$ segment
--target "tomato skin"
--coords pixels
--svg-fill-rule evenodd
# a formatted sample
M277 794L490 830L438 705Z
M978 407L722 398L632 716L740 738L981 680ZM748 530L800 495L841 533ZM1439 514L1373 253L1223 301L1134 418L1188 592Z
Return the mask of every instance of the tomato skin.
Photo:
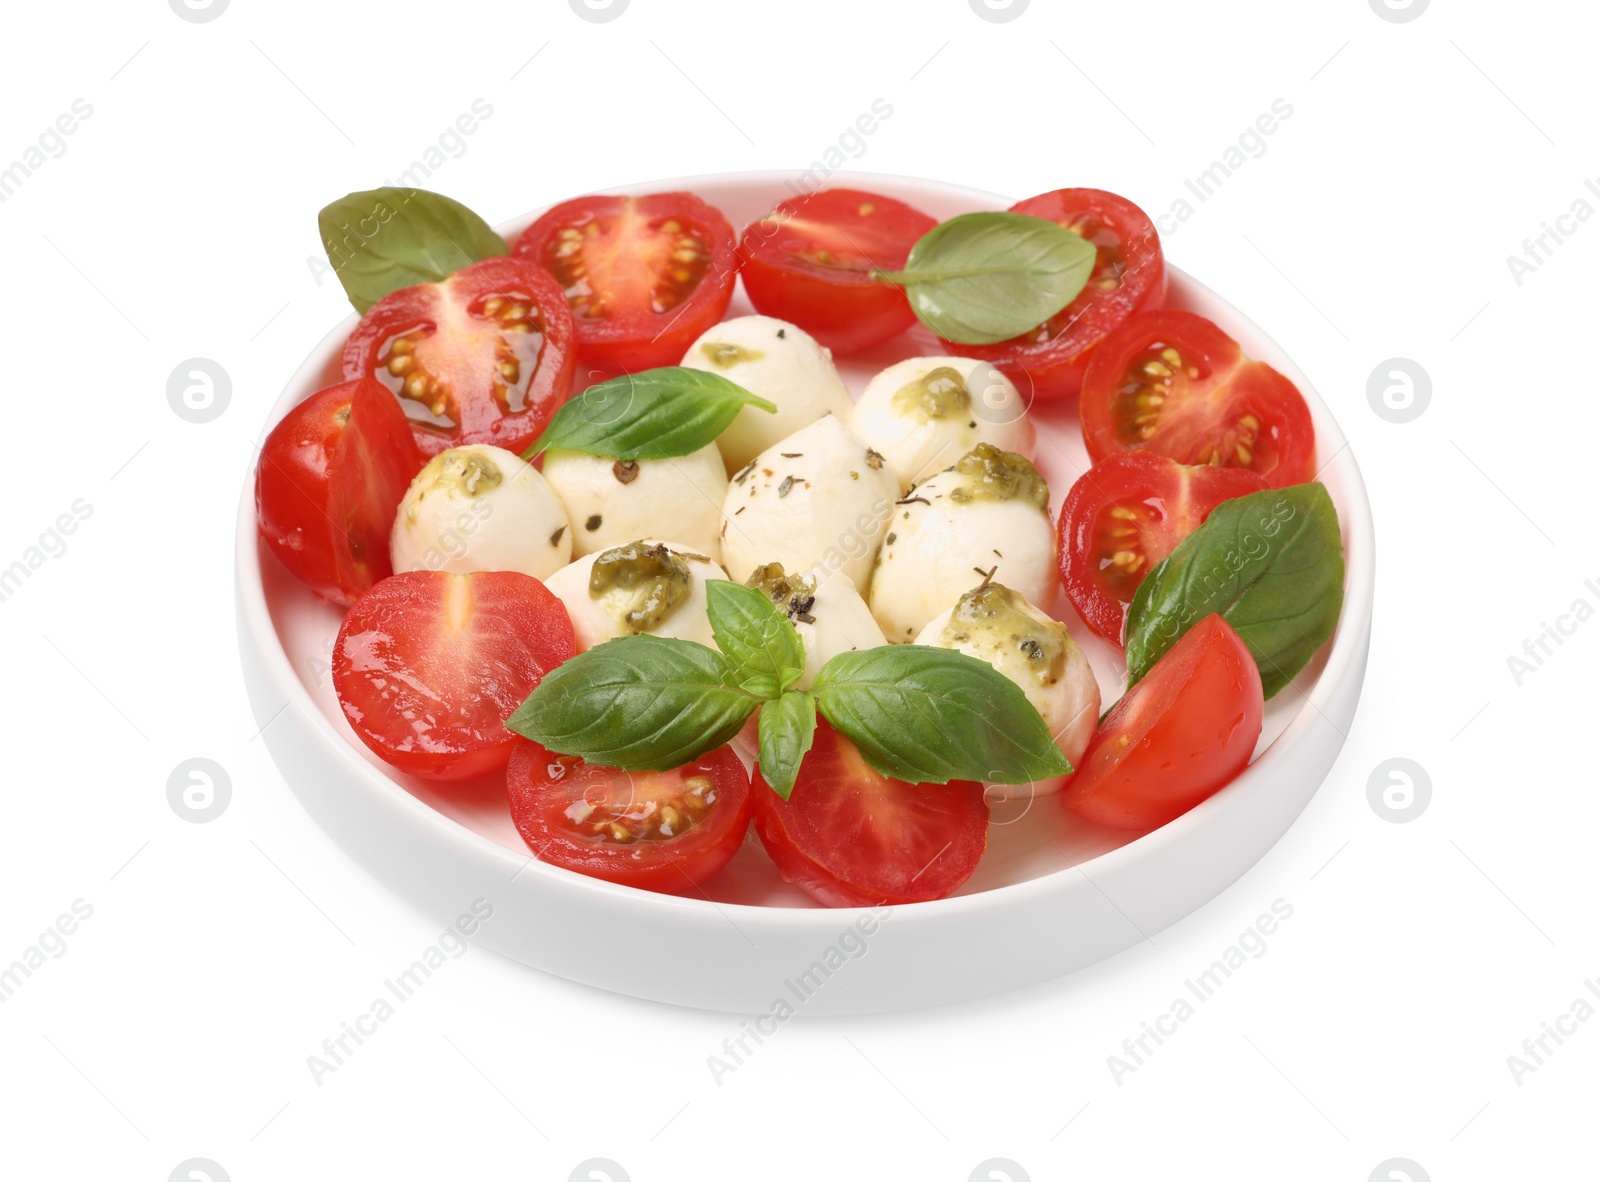
M564 606L539 580L517 572L478 572L462 574L420 570L393 575L374 586L352 606L338 632L332 659L333 686L347 720L364 745L400 771L435 780L468 780L505 767L517 737L503 725L548 671L575 654L573 630Z
M1284 487L1313 479L1316 435L1307 403L1294 384L1267 364L1247 358L1236 341L1208 319L1186 311L1163 309L1131 318L1102 344L1088 368L1080 401L1080 417L1086 448L1094 461L1128 450L1148 450L1184 463L1248 468L1262 476L1271 487ZM1173 371L1168 379L1150 376L1146 367L1156 362ZM1160 359L1171 349L1182 355L1182 365L1169 365ZM1163 395L1159 406L1143 401L1150 392Z
M263 540L288 570L320 597L342 605L351 604L372 585L392 573L388 539L398 504L422 463L406 419L387 390L374 382L359 380L327 387L290 410L268 435L257 466L255 492L258 527Z
M1248 647L1220 615L1210 615L1193 626L1113 708L1101 724L1078 769L1062 790L1062 805L1083 819L1113 828L1149 830L1175 819L1229 783L1247 766L1261 733L1264 704L1259 672Z
M459 445L482 442L521 454L571 395L575 362L573 321L561 288L547 272L522 260L499 256L467 266L440 283L420 284L390 293L367 311L347 342L342 358L345 378L372 378L394 392L411 421L417 445L425 459ZM408 383L417 376L435 378L445 387L441 415L431 412L432 401L442 395L408 393ZM414 367L396 373L398 342L404 339ZM512 309L526 310L521 321L510 318ZM502 365L514 365L515 377L508 379Z
M1082 292L1045 325L1010 340L989 345L961 345L943 342L951 354L991 361L1027 395L1030 390L1037 401L1056 401L1077 395L1083 383L1086 369L1100 342L1132 315L1162 306L1166 296L1167 274L1159 236L1151 219L1135 203L1101 189L1058 189L1015 203L1010 211L1055 221L1068 227L1078 225L1098 249L1096 265Z
M910 784L876 775L850 742L819 717L813 746L804 758L789 801L781 800L756 769L754 785L756 832L782 875L826 906L865 906L916 902L946 897L960 887L976 868L987 844L988 806L981 783L957 780L944 785Z
M1096 463L1075 482L1064 501L1058 523L1058 557L1062 586L1082 619L1096 634L1120 647L1127 609L1138 583L1224 501L1268 488L1265 479L1247 469L1184 465L1147 451L1118 452ZM1126 566L1117 565L1117 555L1127 555Z
M560 203L543 214L519 236L512 254L553 274L573 312L579 360L599 373L614 374L677 364L696 339L724 316L732 297L738 270L732 227L720 211L689 192L667 192L640 197L586 196ZM698 257L687 264L673 258L674 248L687 238ZM657 307L656 294L664 284L674 297L670 306ZM607 309L595 315L584 311L589 300L604 301ZM681 283L671 277L680 269L691 277ZM678 238L662 226L676 221ZM583 242L581 251L565 244Z
M937 225L935 219L898 200L858 189L828 189L784 201L770 214L746 227L738 244L744 289L758 312L796 324L837 354L852 353L894 337L914 324L915 316L902 289L873 279L872 269L895 270L902 268L915 241Z
M728 864L740 848L749 825L752 799L749 774L728 745L708 752L683 767L664 774L629 773L594 767L577 758L557 755L530 740L518 738L506 773L512 818L524 840L541 860L602 880L668 894L699 894L698 887ZM597 841L579 833L567 811L588 797L609 798L610 781L647 777L681 781L693 776L707 776L714 785L716 800L705 818L673 839L640 840L625 844ZM558 779L550 773L561 768Z

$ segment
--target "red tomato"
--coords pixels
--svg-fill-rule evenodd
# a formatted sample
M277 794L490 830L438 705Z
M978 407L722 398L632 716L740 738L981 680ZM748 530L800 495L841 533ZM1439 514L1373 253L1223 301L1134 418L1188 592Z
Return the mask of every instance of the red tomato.
M1128 450L1148 450L1183 463L1245 468L1258 473L1274 488L1303 483L1313 478L1315 438L1309 407L1293 383L1266 364L1246 358L1236 342L1211 321L1190 312L1168 309L1135 316L1104 342L1090 364L1080 401L1080 415L1086 446L1093 461Z
M518 740L507 771L511 814L518 831L537 856L546 862L611 882L671 894L690 894L731 860L743 841L751 815L750 777L728 745L705 754L689 764L668 772L628 772L590 765L578 757L556 754L526 739Z
M516 572L449 573L419 570L392 575L356 601L340 627L332 659L333 686L353 731L377 755L401 771L436 780L468 779L505 767L517 736L503 724L538 684L543 674L575 654L574 634L565 609L538 579Z
M1085 623L1097 634L1120 645L1127 608L1141 580L1203 522L1220 502L1268 488L1261 476L1243 469L1184 465L1149 452L1118 453L1096 463L1075 482L1064 501L1058 524L1058 555L1062 585Z
M931 217L898 200L859 190L831 189L782 202L772 213L746 227L740 242L741 272L746 293L758 312L794 323L836 353L850 353L891 338L911 326L915 318L902 289L873 279L871 271L902 269L915 242L937 224Z
M352 381L325 388L289 411L267 436L256 470L257 519L261 536L281 562L320 597L347 605L391 572L389 536L400 500L422 463L404 415L387 390L371 381Z
M1173 820L1229 783L1249 762L1262 728L1263 691L1256 663L1244 642L1219 615L1210 615L1193 626L1110 711L1098 729L1077 770L1062 789L1062 805L1086 820L1115 828L1147 830Z
M957 780L945 785L911 784L881 776L867 765L854 745L819 718L812 748L803 759L794 790L786 803L767 784L757 768L755 779L755 825L763 845L785 878L828 907L907 903L947 897L971 876L985 850L989 812L982 784Z
M419 448L425 457L467 443L490 444L521 453L570 395L574 364L572 319L558 285L542 269L509 257L492 257L462 269L441 283L421 284L391 293L369 309L347 342L343 357L344 376L377 378L398 395L411 421Z
M992 361L1027 395L1030 385L1035 398L1046 402L1078 394L1089 360L1099 343L1134 313L1161 306L1166 293L1166 271L1158 234L1148 216L1138 206L1112 193L1094 189L1061 189L1024 200L1011 207L1013 212L1049 219L1073 230L1096 247L1097 257L1091 276L1080 294L1047 323L1024 335L994 345L945 345L952 354Z
M517 239L514 255L547 269L560 283L575 319L580 359L607 372L631 372L678 363L694 340L722 318L732 297L737 269L732 228L722 213L689 192L669 192L642 197L588 196L561 203L543 214Z

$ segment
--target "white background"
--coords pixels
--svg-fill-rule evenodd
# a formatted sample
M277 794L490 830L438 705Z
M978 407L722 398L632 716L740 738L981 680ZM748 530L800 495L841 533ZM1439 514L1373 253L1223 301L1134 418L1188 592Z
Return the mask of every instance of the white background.
M785 4L638 0L613 23L585 22L562 0L234 1L214 22L185 22L162 0L6 6L0 164L19 157L79 97L94 113L0 206L7 446L0 567L19 557L79 497L93 514L0 610L8 765L0 840L0 963L10 963L80 897L94 913L0 1009L0 1175L163 1180L184 1158L212 1158L234 1179L563 1178L584 1158L612 1158L633 1179L966 1179L980 1160L1010 1158L1012 1177L1366 1179L1382 1160L1405 1156L1436 1180L1572 1176L1591 1150L1600 1022L1590 1020L1519 1084L1506 1061L1600 977L1593 846L1596 623L1585 623L1518 685L1506 660L1600 579L1593 534L1596 218L1518 284L1505 262L1596 178L1591 5L1438 0L1414 22L1386 22L1364 1L1096 4L1037 1L1014 22L986 23L962 0ZM1267 146L1167 238L1168 257L1245 310L1295 357L1342 421L1372 491L1381 554L1372 666L1348 747L1302 819L1252 871L1185 921L1094 970L979 1004L870 1020L794 1021L718 1087L705 1065L738 1020L602 995L471 949L319 1087L305 1061L437 935L442 923L401 906L312 826L267 756L244 698L235 651L230 564L234 507L266 409L309 347L349 310L336 281L314 281L315 211L332 197L395 177L480 97L494 113L430 182L497 222L561 197L654 177L756 168L805 169L880 95L895 108L854 165L1026 195L1067 184L1109 187L1159 214L1278 97L1294 108ZM1115 1082L1106 1061L1278 897L1295 913L1226 987L1136 1072ZM217 759L232 777L233 804L212 824L186 824L166 803L167 773L194 755ZM167 406L168 373L194 355L217 360L232 377L232 402L217 421L196 426ZM1368 774L1395 755L1426 767L1434 797L1420 819L1395 825L1368 806ZM1431 374L1433 402L1413 423L1385 422L1367 404L1368 374L1399 355Z

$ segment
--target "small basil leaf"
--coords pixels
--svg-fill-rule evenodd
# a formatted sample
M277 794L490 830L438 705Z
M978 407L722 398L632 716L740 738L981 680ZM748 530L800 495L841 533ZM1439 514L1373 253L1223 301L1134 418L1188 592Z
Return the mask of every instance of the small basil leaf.
M816 707L812 696L805 692L789 692L762 706L758 726L758 765L763 779L784 801L790 798L803 757L812 747L816 723Z
M710 624L718 647L734 668L747 691L774 698L789 686L782 684L785 671L805 664L805 650L798 633L782 611L762 591L725 580L709 580L706 584L707 607ZM764 689L757 690L751 681L758 676ZM762 692L769 682L771 692Z
M763 700L773 700L780 696L783 691L779 680L770 674L762 673L740 673L740 688L747 693Z
M628 770L669 770L731 740L762 701L738 687L728 661L715 650L691 641L641 634L610 640L576 656L547 673L505 725L556 753L578 756L597 765Z
M1130 606L1126 630L1126 652L1130 687L1195 623L1214 612L1220 614L1249 646L1260 671L1264 695L1269 699L1288 684L1332 634L1341 611L1344 564L1337 512L1323 484L1313 483L1249 494L1223 503L1140 583Z
M882 774L912 783L943 783L958 779L1023 784L1072 771L1041 717L1018 686L984 662L952 650L914 645L892 645L838 654L824 665L812 687L820 713L859 748L867 763Z
M915 244L902 271L877 273L878 278L904 287L917 318L942 338L960 344L989 344L1009 339L1041 326L1077 296L1091 275L1097 254L1094 246L1074 232L1049 220L1010 212L992 211L959 215L936 226Z
M490 257L509 254L506 243L476 213L450 198L423 190L390 187L351 193L324 207L318 215L318 226L328 257L352 305L363 314L388 294L417 284L442 281L460 269Z
M747 404L773 414L778 408L720 375L674 365L627 374L596 384L564 404L539 438L523 455L529 459L545 449L565 449L618 460L659 459L689 455L713 442Z

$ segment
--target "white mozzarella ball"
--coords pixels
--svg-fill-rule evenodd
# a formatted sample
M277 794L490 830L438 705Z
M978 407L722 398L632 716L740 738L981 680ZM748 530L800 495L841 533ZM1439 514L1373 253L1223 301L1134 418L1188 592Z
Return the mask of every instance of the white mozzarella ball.
M915 640L917 644L956 650L986 662L1021 688L1032 706L1038 711L1067 760L1077 769L1096 728L1102 702L1099 687L1088 661L1063 622L1057 621L1010 589L992 581L963 594L954 606L935 617ZM993 786L989 792L991 799L1016 799L1058 792L1066 777L1054 777L1027 785Z
M494 446L473 444L449 449L433 457L412 481L398 509L390 540L392 566L396 573L420 569L460 573L480 571L516 571L543 579L563 567L571 558L572 544L566 511L554 490L537 469L511 452Z
M989 362L957 357L915 357L893 364L871 379L855 406L850 424L857 437L883 455L904 491L950 465L982 441L1032 459L1035 433L1017 389L1003 373Z
M828 415L775 444L739 471L730 483L722 511L722 551L726 566L745 575L768 562L780 562L787 570L804 571L822 563L829 571L842 571L862 594L867 588L874 556L886 530L899 489L880 457L861 444L836 416Z
M869 603L887 638L894 643L911 642L929 621L989 573L1031 602L1048 601L1056 580L1054 532L1047 510L1047 485L1024 457L982 443L952 467L929 478L897 505L872 577Z
M692 345L681 362L684 367L716 373L778 406L775 414L747 405L717 441L729 473L740 469L763 450L827 414L848 418L852 404L849 393L834 367L830 352L797 326L769 317L754 315L728 320L712 327Z
M565 506L570 523L573 555L579 557L645 537L670 536L717 562L720 558L719 522L728 482L720 452L710 444L688 456L627 462L570 451L553 450L545 454L543 473Z
M573 625L578 653L613 638L647 632L658 636L685 639L716 648L709 621L705 585L708 580L727 578L721 566L690 547L671 542L641 540L579 558L546 579L546 586L565 606Z
M754 570L746 583L765 592L790 620L806 648L805 670L796 688L810 689L822 666L839 653L883 646L888 643L855 585L842 571L830 571L823 565L797 575L787 575L780 563L771 563Z

